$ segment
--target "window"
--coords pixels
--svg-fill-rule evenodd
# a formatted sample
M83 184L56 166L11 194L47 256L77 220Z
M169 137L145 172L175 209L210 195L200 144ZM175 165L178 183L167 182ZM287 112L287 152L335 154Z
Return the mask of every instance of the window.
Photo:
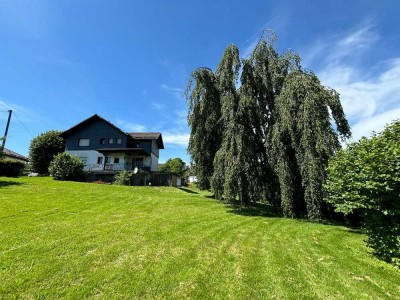
M110 164L111 162L111 157L106 157L105 162L107 163L105 164Z
M80 138L78 144L80 147L87 146L89 146L90 142L90 139L82 138Z
M119 164L119 157L115 157L114 160L114 162L115 164Z
M122 139L121 138L117 138L116 140L116 144L122 144Z
M108 141L109 144L113 144L114 143L114 139L113 138L109 138Z
M103 164L103 157L98 157L97 160L97 164Z
M100 144L103 145L105 144L106 140L105 138L100 138Z

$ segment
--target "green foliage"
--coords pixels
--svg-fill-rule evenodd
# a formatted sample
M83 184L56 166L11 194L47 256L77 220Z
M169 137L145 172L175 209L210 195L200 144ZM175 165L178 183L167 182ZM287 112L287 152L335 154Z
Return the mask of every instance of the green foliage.
M24 168L25 164L24 162L10 158L0 157L0 176L6 176L15 177L21 174L21 170Z
M340 147L338 139L338 134L345 138L350 136L350 129L343 112L338 95L335 91L323 87L316 76L312 73L293 67L293 71L288 74L281 91L275 102L276 112L277 117L272 132L272 138L273 156L278 158L274 164L277 173L280 180L281 196L284 212L288 216L298 215L303 213L312 218L320 218L322 213L323 190L322 186L325 176L325 169L329 159ZM331 121L329 113L330 108L338 126L338 132L331 127ZM300 199L295 197L300 191L303 195Z
M344 227L268 216L265 209L260 210L255 207L237 209L209 199L210 193L197 190L179 189L168 187L129 187L112 185L54 181L46 177L0 178L0 299L194 299L241 299L262 300L269 299L399 299L400 272L390 265L378 260L367 252L363 240L366 236Z
M160 165L159 169L160 171L164 171L168 170L172 172L177 174L182 177L185 173L187 169L187 167L184 161L183 162L181 158L175 158L171 159L168 159L165 164Z
M33 171L42 174L47 174L50 163L56 154L63 152L65 148L65 144L64 140L60 136L60 132L55 130L51 130L43 133L36 137L31 141L29 152L30 163Z
M197 168L208 172L200 172L200 179L204 181L210 180L216 199L239 200L245 203L267 200L273 205L281 207L285 216L290 217L306 215L311 218L321 218L323 211L323 183L328 159L340 148L339 137L346 140L350 135L350 128L343 111L338 95L335 91L322 86L317 77L311 72L301 69L300 56L289 51L280 56L274 47L275 36L260 39L250 58L240 61L238 48L232 44L227 47L214 75L211 70L202 68L192 73L209 80L194 80L195 84L192 88L193 79L188 85L189 123L191 130L190 144L188 149ZM203 127L211 112L213 112L212 125L219 130L219 135L207 135ZM193 101L200 98L205 99L205 95L215 99L204 101ZM239 68L242 68L240 80L241 84L238 88ZM337 126L333 129L331 115ZM213 151L207 150L209 145L214 146ZM209 112L202 116L201 111ZM214 156L213 165L209 163Z
M335 205L337 211L347 214L359 209L364 215L365 228L368 236L368 243L379 257L387 261L392 261L400 265L400 121L396 121L386 127L384 131L378 134L374 133L370 139L363 138L358 142L351 144L345 149L338 152L330 161L327 170L328 175L325 186L328 194L327 201Z
M215 76L211 70L207 68L200 68L192 72L185 93L187 97L188 109L188 123L191 128L191 133L189 141L188 151L190 152L194 167L195 173L198 179L198 187L201 189L210 189L210 179L214 171L213 161L216 153L220 147L222 130L220 119L221 117L221 108L220 97Z
M64 152L56 155L50 164L49 168L49 172L52 177L56 180L84 181L85 177L85 172L83 171L84 163L76 156L74 156L66 152Z
M114 183L118 185L131 185L132 183L133 178L134 174L132 171L122 170L115 175L115 181Z

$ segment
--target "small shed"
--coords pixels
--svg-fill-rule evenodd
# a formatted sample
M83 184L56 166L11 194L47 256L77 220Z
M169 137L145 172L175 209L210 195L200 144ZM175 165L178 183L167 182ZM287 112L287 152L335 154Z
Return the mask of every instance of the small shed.
M156 172L152 173L151 185L156 186L162 186L181 187L182 185L182 179L178 174L170 172Z

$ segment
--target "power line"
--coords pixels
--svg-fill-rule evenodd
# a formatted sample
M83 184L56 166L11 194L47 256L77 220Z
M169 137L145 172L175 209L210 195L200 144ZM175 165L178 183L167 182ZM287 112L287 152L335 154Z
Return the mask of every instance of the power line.
M33 139L34 136L30 131L25 125L19 118L15 112L14 111L14 115L20 123L30 135Z

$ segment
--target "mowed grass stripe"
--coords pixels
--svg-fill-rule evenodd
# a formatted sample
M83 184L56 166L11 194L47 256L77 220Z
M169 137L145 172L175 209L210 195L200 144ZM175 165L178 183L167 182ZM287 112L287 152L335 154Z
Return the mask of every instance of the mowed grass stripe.
M11 179L1 178L0 225L0 298L91 298L116 299L322 299L396 299L400 293L400 271L372 257L363 243L365 236L342 227L297 220L239 214L231 207L206 197L204 193L196 194L173 188L155 187L128 187L52 181L48 178L29 178Z

